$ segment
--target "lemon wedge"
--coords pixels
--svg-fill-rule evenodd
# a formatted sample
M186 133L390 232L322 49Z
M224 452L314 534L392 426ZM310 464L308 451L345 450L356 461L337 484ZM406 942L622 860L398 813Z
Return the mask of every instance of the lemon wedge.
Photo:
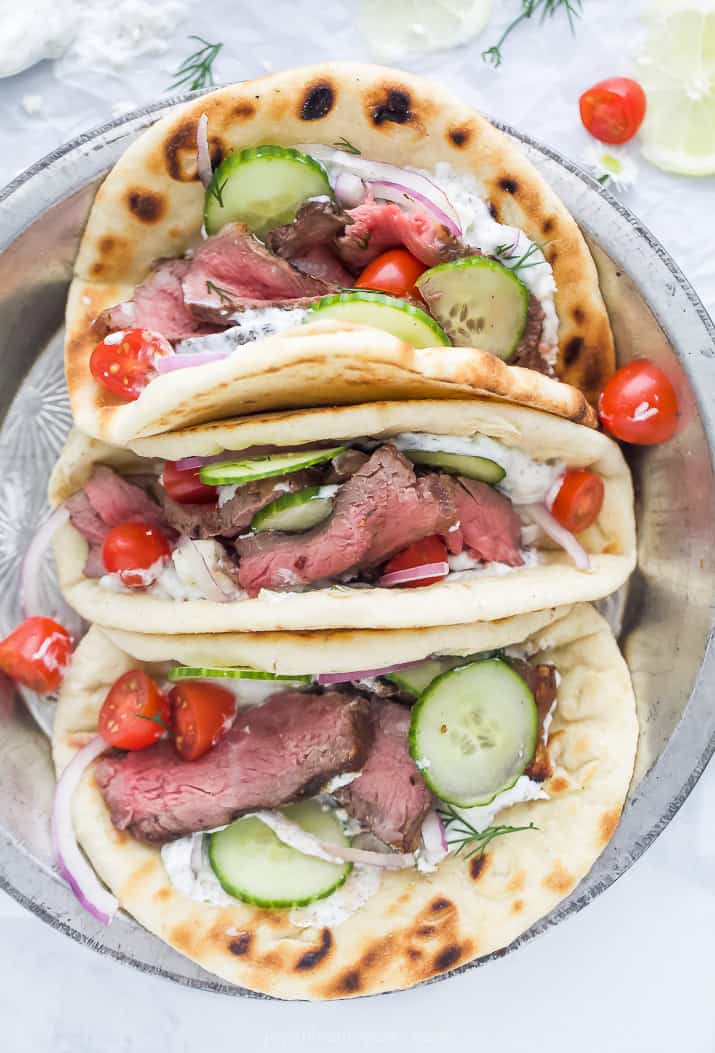
M374 56L381 61L397 61L407 53L423 54L465 44L482 32L491 16L492 0L386 0L362 0L358 14L357 23Z
M647 12L647 41L638 59L639 77L648 97L648 109L642 131L643 154L652 163L665 170L685 175L704 176L715 173L715 0L653 0Z

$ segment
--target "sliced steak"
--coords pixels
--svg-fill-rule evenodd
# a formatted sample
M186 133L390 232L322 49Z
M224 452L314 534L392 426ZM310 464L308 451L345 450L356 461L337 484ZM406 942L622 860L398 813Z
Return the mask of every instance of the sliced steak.
M487 562L495 561L512 566L519 566L524 563L520 550L521 522L509 499L487 484L460 477L447 480L453 489L453 498L456 505L459 528L444 535L444 539L451 553L460 554L466 546L475 558Z
M271 306L305 306L310 304L315 298L333 290L333 286L302 273L285 260L275 255L241 224L229 224L218 234L209 238L198 247L183 278L182 284L184 300L195 316L213 322L225 322L235 311L245 308Z
M384 702L376 706L375 738L366 762L359 777L349 784L337 790L335 796L348 812L383 842L400 851L413 851L418 845L422 823L432 804L432 797L414 761L408 752L407 739L410 722L410 710L398 703Z
M439 475L424 476L418 479L410 462L391 444L377 448L368 460L338 491L332 515L326 522L299 536L269 532L238 541L235 545L240 557L239 583L253 597L262 589L284 590L336 577L343 573L378 564L412 543L430 535L446 533L457 516L449 478Z
M331 461L323 480L326 485L343 483L352 476L367 463L369 456L358 449L349 449L340 454Z
M219 536L232 539L248 528L254 515L272 501L286 493L290 493L318 484L319 476L309 471L299 471L283 477L258 480L238 487L235 496L222 505L214 504L188 504L174 501L158 483L156 493L161 503L166 520L178 533L185 534L194 539L205 539Z
M350 287L353 283L352 275L345 268L336 254L335 245L337 237L343 233L349 220L349 215L333 202L329 201L307 201L299 210L294 221L271 232L268 243L273 252L292 263L300 272L343 287Z
M525 774L535 781L542 782L553 775L553 767L547 745L544 741L544 723L557 697L557 680L555 666L548 664L533 664L523 660L509 658L508 663L526 682L534 697L538 714L538 734L536 751L530 765L525 769Z
M418 207L405 211L393 203L380 202L370 199L347 212L351 222L344 233L337 241L338 254L347 267L356 272L361 270L371 261L388 249L403 246L426 265L432 266L464 255L464 247L451 233L424 210Z
M294 258L291 262L293 266L303 273L319 279L327 284L349 289L354 283L354 279L351 273L342 264L335 251L328 246L316 246L299 257Z
M524 333L514 355L509 364L532 369L549 376L556 376L553 367L548 364L539 349L545 315L542 305L535 296L530 294L526 325Z
M187 834L227 824L243 813L262 808L274 808L316 793L332 776L360 768L366 759L373 735L369 701L330 691L321 695L287 691L272 696L267 702L240 715L234 726L211 751L193 763L182 760L167 741L144 750L105 759L96 767L95 778L117 829L128 829L139 841L166 842Z

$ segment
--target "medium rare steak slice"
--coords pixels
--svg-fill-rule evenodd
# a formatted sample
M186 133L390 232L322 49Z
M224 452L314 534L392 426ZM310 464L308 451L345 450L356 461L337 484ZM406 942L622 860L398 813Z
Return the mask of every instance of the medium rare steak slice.
M343 573L375 565L414 542L431 535L446 533L457 517L449 480L439 474L417 478L410 462L392 445L378 447L369 459L338 491L332 515L325 523L299 536L268 532L237 541L236 548L240 557L239 584L253 597L263 588L281 590L333 578Z
M523 336L509 364L533 369L549 376L556 376L553 367L548 364L539 349L545 315L542 305L536 297L530 294L526 324Z
M337 245L338 254L347 267L357 272L386 250L403 246L426 265L433 266L465 255L465 248L450 232L423 209L416 207L405 211L396 204L381 202L370 199L346 212L351 221L344 235L338 238Z
M208 754L193 762L181 760L167 741L123 756L109 757L99 763L94 774L117 830L128 829L139 841L166 842L187 834L227 824L239 815L255 809L274 808L316 793L329 779L346 771L359 769L366 759L373 735L369 701L333 691L321 695L288 691L273 695L267 702L240 715L234 726Z
M307 201L299 210L294 221L272 231L269 237L269 244L274 253L291 262L298 270L327 282L346 287L352 286L353 278L343 265L335 252L336 237L344 232L349 216L332 201Z
M509 499L487 484L460 477L449 480L457 510L459 528L444 535L444 539L451 553L460 554L466 546L475 558L487 562L497 561L512 566L519 566L524 563L520 550L521 522Z
M243 308L271 306L307 306L317 297L333 290L333 286L302 273L285 260L275 255L242 225L233 223L228 225L218 234L205 240L196 250L182 282L184 300L195 316L214 322L225 323L234 312Z
M418 845L422 823L432 804L432 796L407 748L407 739L410 722L410 710L394 701L377 704L375 711L376 726L374 741L360 776L352 782L336 791L335 796L348 812L383 842L400 851L414 851Z
M544 723L557 697L557 679L555 666L548 664L535 664L522 660L509 658L508 663L526 682L534 697L538 714L538 733L537 746L533 759L524 774L538 782L546 781L553 773L553 765L544 738Z

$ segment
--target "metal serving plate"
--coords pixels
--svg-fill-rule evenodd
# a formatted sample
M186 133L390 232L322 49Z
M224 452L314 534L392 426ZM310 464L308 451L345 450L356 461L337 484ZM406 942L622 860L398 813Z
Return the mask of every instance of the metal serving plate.
M677 439L663 447L636 451L631 460L638 495L639 565L625 607L621 640L637 693L641 738L633 787L616 835L586 879L558 908L515 942L509 950L545 931L585 905L617 879L655 839L682 804L715 749L715 711L710 696L715 677L715 660L710 643L715 603L715 489L712 460L715 425L715 328L694 292L667 253L628 210L561 156L506 128L522 142L525 151L570 208L592 243L622 362L640 354L653 357L676 384L684 419ZM0 353L2 364L0 455L0 629L5 633L20 617L18 595L19 567L28 541L46 510L45 491L48 475L71 421L62 373L61 332L64 302L78 240L99 179L137 135L178 100L170 100L104 126L42 160L0 194ZM175 952L122 914L106 929L85 914L52 869L48 822L54 780L46 734L51 707L26 697L34 718L20 700L0 696L0 886L53 926L102 953L186 985L243 996L252 993L225 985ZM50 567L42 584L50 608L56 599ZM487 962L486 957L457 971Z

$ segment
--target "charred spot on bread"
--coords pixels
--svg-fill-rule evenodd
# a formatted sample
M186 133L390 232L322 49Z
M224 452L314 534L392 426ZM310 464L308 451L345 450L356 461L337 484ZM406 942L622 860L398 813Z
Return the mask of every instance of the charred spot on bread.
M516 195L519 189L518 181L510 177L504 177L499 180L499 187L505 192L511 195Z
M412 118L410 95L407 90L400 88L388 88L384 101L374 104L371 115L374 124L379 126L386 122L401 124L409 122Z
M567 344L564 350L563 357L564 364L567 366L573 364L578 357L583 347L583 338L579 336L574 336Z
M335 93L331 84L326 80L321 80L310 86L304 96L300 110L300 119L308 121L319 120L326 116L333 107L335 99Z
M145 223L154 223L159 220L165 211L166 203L161 195L147 189L136 189L130 191L127 198L129 209L136 218Z
M324 928L321 933L321 941L319 946L307 952L300 957L295 966L296 970L310 970L315 968L324 960L331 950L333 943L332 931L328 928Z
M252 937L249 932L241 932L237 937L230 940L228 947L231 954L238 956L242 956L247 953L251 945Z
M449 129L448 135L449 139L454 146L461 148L468 144L472 134L472 129L467 125L461 125Z

